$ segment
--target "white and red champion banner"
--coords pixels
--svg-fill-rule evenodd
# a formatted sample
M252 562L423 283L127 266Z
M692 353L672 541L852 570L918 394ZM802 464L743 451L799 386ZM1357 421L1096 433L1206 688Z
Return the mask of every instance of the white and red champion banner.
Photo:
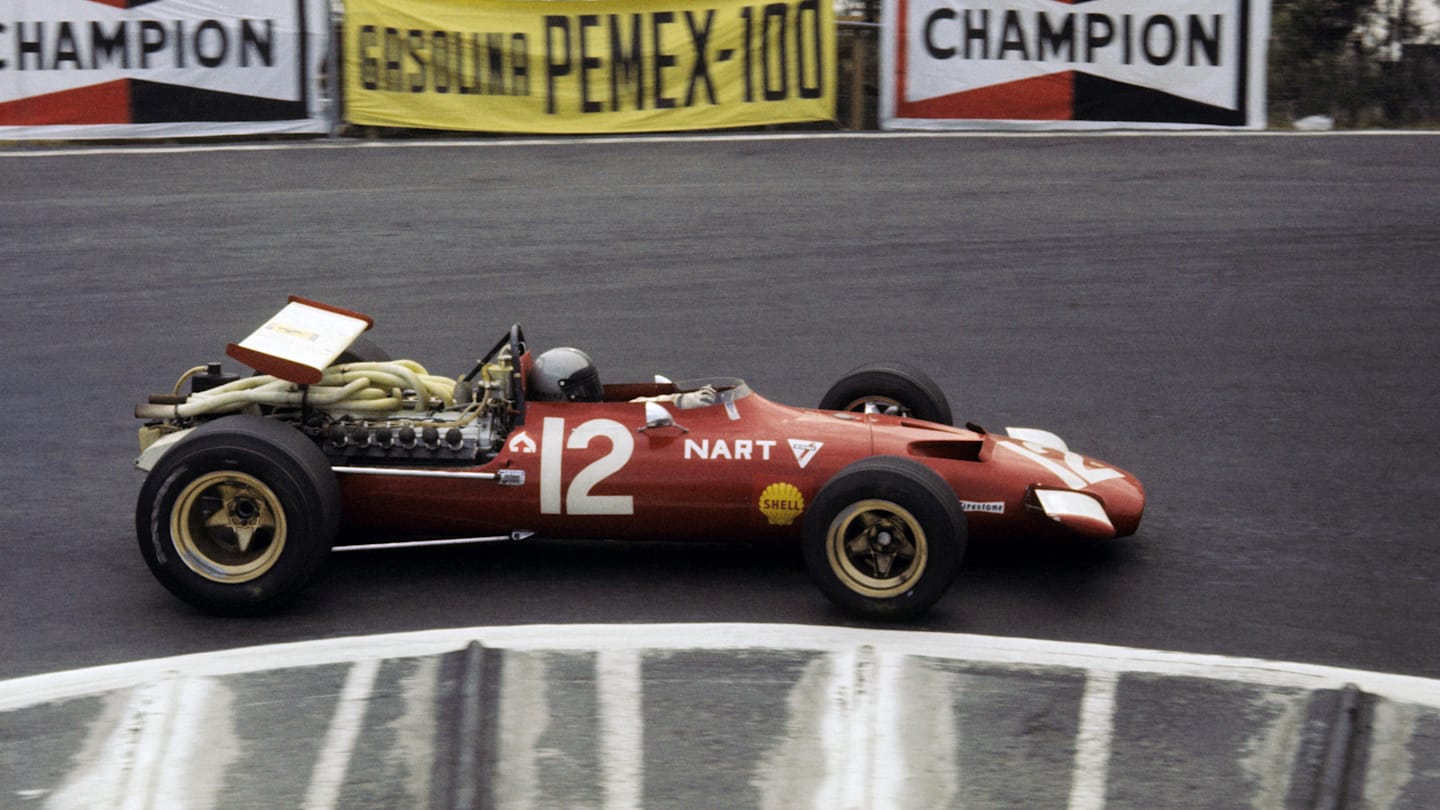
M887 129L1112 129L1263 128L1265 124L1265 62L1269 23L1269 0L885 0L884 18L890 22L882 41L881 126Z
M320 77L330 39L328 0L0 0L0 140L32 138L124 138L322 132L329 129L320 94Z

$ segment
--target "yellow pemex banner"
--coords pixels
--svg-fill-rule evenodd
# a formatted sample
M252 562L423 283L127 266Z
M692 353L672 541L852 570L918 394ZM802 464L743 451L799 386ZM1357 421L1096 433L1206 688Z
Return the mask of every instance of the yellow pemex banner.
M519 133L601 133L725 128L830 119L834 117L836 64L835 23L831 0L784 0L768 3L715 0L346 0L344 28L345 119L354 124Z

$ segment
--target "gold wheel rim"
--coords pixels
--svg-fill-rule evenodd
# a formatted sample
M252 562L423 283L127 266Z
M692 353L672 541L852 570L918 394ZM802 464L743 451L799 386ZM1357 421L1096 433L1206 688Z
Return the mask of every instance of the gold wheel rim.
M870 395L853 400L841 410L851 412L875 413L904 416L910 415L909 409L902 403L893 398L877 395Z
M850 590L867 597L890 598L909 590L925 569L928 559L928 540L918 520L906 509L890 501L878 499L868 499L851 504L831 521L826 540L827 558L832 570Z
M287 538L285 514L277 496L270 487L252 475L233 471L217 471L200 476L186 486L177 498L171 513L171 535L178 555L187 567L204 578L223 584L235 584L251 581L267 573L282 555Z

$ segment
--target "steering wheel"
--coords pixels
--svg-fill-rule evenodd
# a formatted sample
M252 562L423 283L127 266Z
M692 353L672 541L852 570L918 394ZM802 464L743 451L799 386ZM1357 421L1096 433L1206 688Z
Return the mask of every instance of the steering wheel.
M525 339L520 324L514 323L509 329L482 358L465 378L472 379L483 367L496 359L503 348L509 345L512 362L518 362L519 358L525 349Z
M481 373L485 366L495 361L503 349L508 346L510 351L510 376L511 386L515 399L516 425L524 424L525 400L519 360L526 350L526 344L521 324L515 323L510 328L461 380L468 383Z
M508 342L510 350L511 372L511 388L515 402L515 426L523 425L525 421L526 401L524 390L524 382L522 378L521 358L526 350L526 345L522 329L519 323L513 323L510 329L508 337Z

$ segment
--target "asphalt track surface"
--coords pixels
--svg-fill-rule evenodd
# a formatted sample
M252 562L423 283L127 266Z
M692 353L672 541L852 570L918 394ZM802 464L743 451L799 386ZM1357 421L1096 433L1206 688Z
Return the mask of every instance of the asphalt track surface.
M453 375L518 320L535 346L577 344L595 355L607 380L734 374L777 401L812 405L835 378L863 360L899 358L926 368L948 392L959 420L1050 428L1079 450L1130 469L1146 483L1151 502L1137 537L1095 547L1012 542L972 547L956 586L933 613L905 629L1061 640L1294 661L1438 677L1440 444L1435 435L1440 362L1440 138L1430 135L756 138L381 145L354 143L211 150L25 148L0 155L0 354L6 365L0 511L8 560L0 569L0 678L249 645L432 628L590 622L762 622L850 626L809 584L796 551L710 545L547 542L339 555L293 608L260 620L219 620L189 610L154 583L134 547L135 403L260 324L294 293L368 312L389 352Z

